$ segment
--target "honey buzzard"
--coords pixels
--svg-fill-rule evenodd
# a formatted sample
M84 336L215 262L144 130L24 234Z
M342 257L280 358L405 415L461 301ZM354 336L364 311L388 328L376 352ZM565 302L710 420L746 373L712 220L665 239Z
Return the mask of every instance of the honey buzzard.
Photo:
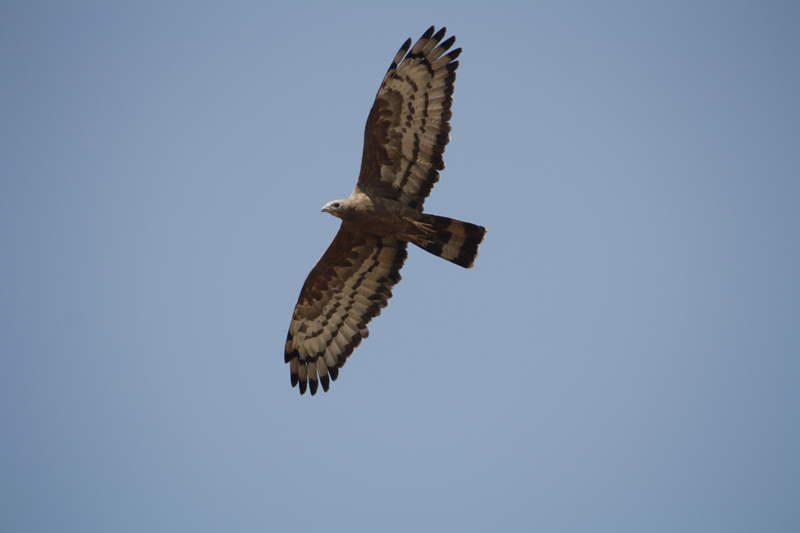
M410 242L435 255L466 268L472 267L486 230L481 226L423 213L423 203L445 167L442 156L449 138L452 98L460 48L447 52L456 40L453 35L441 43L447 29L430 27L411 49L411 38L403 44L386 73L366 122L361 170L355 189L349 198L327 203L321 210L342 219L340 229L327 250L307 277L294 310L285 346L285 362L290 364L291 382L303 395L308 387L314 396L320 383L326 392L351 353L368 334L367 324L386 306L394 285L401 280L400 271L407 256L406 246Z

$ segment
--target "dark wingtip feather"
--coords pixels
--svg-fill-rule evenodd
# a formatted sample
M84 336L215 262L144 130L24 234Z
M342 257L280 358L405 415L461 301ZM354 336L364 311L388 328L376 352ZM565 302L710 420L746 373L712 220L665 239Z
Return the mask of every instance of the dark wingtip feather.
M307 387L307 382L305 381L300 381L299 384L300 393L301 395L305 394Z
M330 382L329 375L325 375L320 378L320 382L322 386L324 392L328 393Z
M314 379L310 379L309 382L310 388L310 392L312 396L316 394L318 387L318 381Z
M411 46L412 41L409 37L401 47L398 51L394 59L390 65L387 71L387 76L394 71L407 53Z
M447 50L451 47L456 40L456 36L450 36L450 37L440 44L439 47L446 51Z

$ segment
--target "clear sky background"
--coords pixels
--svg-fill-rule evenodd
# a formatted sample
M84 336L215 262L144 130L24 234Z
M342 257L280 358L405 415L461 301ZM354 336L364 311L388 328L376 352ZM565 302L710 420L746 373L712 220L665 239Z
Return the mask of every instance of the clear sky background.
M800 530L800 4L773 2L344 3L5 2L0 10L0 530L77 532L206 531L487 531L736 532ZM429 25L446 25L462 47L445 170L425 210L485 225L489 231L475 268L467 271L413 247L394 297L326 394L300 396L283 361L284 338L302 282L337 230L340 221L319 211L325 202L350 195L358 174L364 122L385 70L405 38L417 38Z

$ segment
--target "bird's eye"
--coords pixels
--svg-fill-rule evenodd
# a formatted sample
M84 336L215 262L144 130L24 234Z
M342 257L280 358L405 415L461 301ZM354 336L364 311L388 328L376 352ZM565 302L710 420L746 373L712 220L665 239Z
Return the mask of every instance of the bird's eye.
M337 202L333 204L334 209L335 208L339 208L340 206L341 205Z

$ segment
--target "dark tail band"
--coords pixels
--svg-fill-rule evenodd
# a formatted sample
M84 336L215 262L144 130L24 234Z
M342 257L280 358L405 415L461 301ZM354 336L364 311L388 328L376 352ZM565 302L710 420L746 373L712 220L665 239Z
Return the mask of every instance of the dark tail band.
M430 253L466 268L471 268L477 256L479 244L483 241L486 232L485 228L477 225L449 218L432 215L424 215L423 222L430 225L434 228L434 235L429 238L427 245L421 247Z

